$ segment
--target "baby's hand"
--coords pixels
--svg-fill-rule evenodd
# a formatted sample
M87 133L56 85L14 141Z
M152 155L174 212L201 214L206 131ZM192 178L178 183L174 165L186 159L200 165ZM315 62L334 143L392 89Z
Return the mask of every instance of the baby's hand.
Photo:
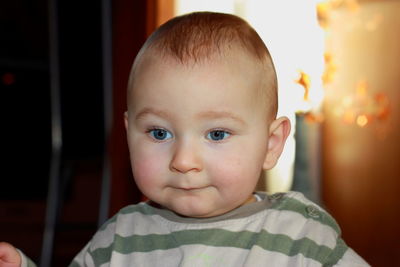
M21 265L21 260L20 255L16 249L10 244L4 242L0 242L0 267L20 267Z

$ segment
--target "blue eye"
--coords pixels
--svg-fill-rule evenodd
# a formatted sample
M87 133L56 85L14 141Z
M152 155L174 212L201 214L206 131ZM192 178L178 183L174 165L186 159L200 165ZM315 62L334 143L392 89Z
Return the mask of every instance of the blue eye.
M164 141L164 140L172 138L172 134L168 131L163 129L150 129L149 132L150 136L155 139L160 141Z
M231 135L231 134L225 131L221 130L216 130L212 131L207 134L207 138L213 141L220 141L224 139L225 139Z

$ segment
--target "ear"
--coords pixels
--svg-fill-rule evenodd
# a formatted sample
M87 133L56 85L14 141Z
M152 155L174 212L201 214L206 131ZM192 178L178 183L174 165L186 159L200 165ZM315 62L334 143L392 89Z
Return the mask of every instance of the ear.
M124 113L124 123L126 131L128 130L128 113L126 110Z
M291 125L289 119L286 117L281 117L273 121L270 125L269 131L268 148L267 154L263 166L263 170L269 170L275 166L282 152L287 138L290 132Z

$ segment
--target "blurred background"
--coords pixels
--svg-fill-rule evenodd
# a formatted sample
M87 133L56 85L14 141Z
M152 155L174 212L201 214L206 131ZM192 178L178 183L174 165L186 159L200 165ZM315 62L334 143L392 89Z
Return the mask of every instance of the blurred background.
M284 154L276 167L261 177L258 189L273 192L293 190L300 191L329 211L341 225L345 241L373 266L400 266L400 227L400 181L399 177L400 139L400 16L400 0L282 0L278 1L234 0L208 1L184 0L105 0L76 2L63 0L16 0L0 2L0 80L3 133L0 146L3 154L0 193L0 241L8 241L22 250L41 266L66 266L89 240L100 224L125 205L139 202L143 198L132 180L122 116L126 108L126 86L130 68L136 53L152 31L171 17L193 11L207 10L236 14L246 19L255 28L267 45L275 62L280 90L280 115L288 116L294 126Z

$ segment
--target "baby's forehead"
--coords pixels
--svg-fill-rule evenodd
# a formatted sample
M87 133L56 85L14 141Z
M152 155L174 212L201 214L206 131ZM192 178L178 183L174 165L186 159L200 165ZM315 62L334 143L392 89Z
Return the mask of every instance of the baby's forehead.
M254 99L254 106L265 106L268 101L268 107L270 100L265 99L267 96L266 90L271 90L265 80L264 69L255 58L239 50L223 55L219 54L200 61L183 62L169 55L160 55L159 50L144 54L136 66L135 77L133 80L139 81L148 80L153 81L159 73L166 72L175 79L171 80L163 80L160 87L169 86L170 82L173 86L176 81L182 79L184 80L194 76L197 83L204 83L204 86L208 86L207 83L212 78L214 82L218 83L223 87L236 82L243 86L237 86L236 92L244 96L249 96ZM134 82L130 89L132 91L128 99L128 103L136 98L135 102L140 101L138 97L145 88ZM176 95L176 101L184 101L186 96ZM155 88L152 92L157 92L163 90ZM199 91L203 88L199 85Z
M207 57L194 60L183 61L165 53L151 49L146 53L141 55L141 58L137 60L135 69L132 73L130 89L141 90L135 86L135 81L146 79L153 79L153 77L167 71L178 80L187 78L187 76L195 77L194 76L207 78L212 77L216 80L220 80L221 84L239 78L249 84L261 84L265 74L262 66L259 61L252 56L238 49L225 50L224 54L216 53ZM250 90L245 85L242 90Z

